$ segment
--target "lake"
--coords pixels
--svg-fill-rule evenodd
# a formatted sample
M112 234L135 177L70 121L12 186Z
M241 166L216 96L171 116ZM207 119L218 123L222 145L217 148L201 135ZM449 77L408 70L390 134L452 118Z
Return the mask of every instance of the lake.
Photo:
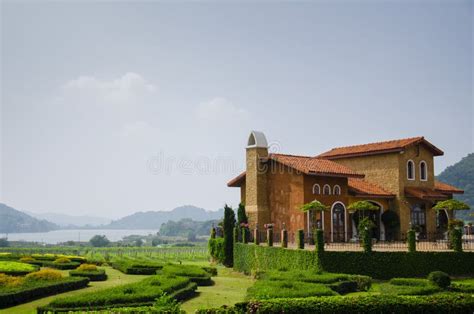
M49 244L56 244L60 242L73 241L89 241L95 234L104 235L111 241L116 241L121 240L124 236L133 235L141 235L156 234L158 230L147 229L129 230L119 229L115 230L107 229L84 229L76 230L70 229L72 230L58 230L40 233L8 233L8 240L13 241L22 241L39 242ZM3 233L0 237L5 237Z

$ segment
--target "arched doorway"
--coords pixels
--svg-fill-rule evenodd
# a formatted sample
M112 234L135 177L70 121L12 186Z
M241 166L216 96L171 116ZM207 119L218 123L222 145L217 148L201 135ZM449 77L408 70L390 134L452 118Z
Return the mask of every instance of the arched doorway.
M346 225L345 221L346 217L346 210L344 204L337 202L332 205L331 211L331 236L332 242L346 242Z
M373 201L367 201L378 207L378 210L362 211L356 211L351 214L352 218L352 222L353 234L354 237L359 234L358 227L359 221L366 217L370 219L374 223L375 227L372 230L372 238L379 240L385 240L385 229L381 220L381 214L383 211L382 205L377 202Z
M437 229L438 237L442 239L445 239L447 236L446 231L447 233L448 227L448 221L449 219L446 210L439 210L437 213Z

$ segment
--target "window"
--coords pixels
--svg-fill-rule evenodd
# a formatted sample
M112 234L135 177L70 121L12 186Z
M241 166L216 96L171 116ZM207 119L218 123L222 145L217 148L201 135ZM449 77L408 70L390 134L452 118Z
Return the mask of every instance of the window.
M333 188L333 194L336 195L341 195L341 189L339 185L335 185Z
M407 163L407 176L408 180L415 180L414 163L412 160L409 160Z
M330 186L326 184L325 186L324 184L323 190L323 194L325 195L329 195L331 194L331 190Z
M425 181L427 181L427 165L425 161L421 161L420 164L420 180Z
M314 184L312 189L312 193L317 195L321 194L320 185L318 184Z

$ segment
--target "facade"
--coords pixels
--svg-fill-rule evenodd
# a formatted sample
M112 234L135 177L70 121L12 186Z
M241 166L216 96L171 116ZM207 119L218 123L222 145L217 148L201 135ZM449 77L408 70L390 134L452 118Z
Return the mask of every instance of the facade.
M450 213L444 212L436 213L432 208L436 202L450 198L455 194L463 191L444 183L436 181L434 174L434 157L443 155L442 151L422 137L336 148L316 156L300 156L269 153L265 134L253 130L249 137L246 153L246 170L228 183L228 187L240 187L241 201L245 206L251 228L263 228L263 224L274 224L276 229L286 228L291 235L299 229L303 229L309 234L317 227L323 228L327 241L336 242L345 242L357 239L358 235L357 227L359 218L368 216L375 223L376 227L373 232L373 237L379 240L397 239L413 225L418 229L420 238L434 236L444 236ZM347 208L352 202L366 200L377 206L379 210L366 213L350 212ZM299 208L304 204L316 199L330 208L323 212L302 212ZM394 229L387 217L393 217L394 212L399 218L399 226Z

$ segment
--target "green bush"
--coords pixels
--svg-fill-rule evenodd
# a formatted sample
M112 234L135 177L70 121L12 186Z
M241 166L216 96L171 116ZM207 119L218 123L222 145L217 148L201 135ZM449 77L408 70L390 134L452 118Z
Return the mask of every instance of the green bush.
M304 239L304 231L303 229L299 229L297 232L297 248L300 249L304 249L304 244L305 246Z
M193 295L197 285L190 282L188 278L175 276L160 275L156 275L138 282L114 287L98 291L90 292L68 297L58 298L54 300L48 305L38 309L38 313L45 313L49 311L57 311L55 312L68 311L101 310L117 307L132 306L141 306L152 305L154 301L165 293L170 296L178 300L182 300L188 298Z
M259 280L254 285L247 290L247 298L259 300L275 298L291 298L317 296L327 296L336 295L336 293L328 287L326 285L314 283L297 281L281 281Z
M157 270L161 269L164 265L160 262L146 260L138 258L129 258L123 257L121 258L117 258L112 261L111 264L112 267L126 274L139 275L151 275L155 274Z
M69 275L73 277L85 277L89 279L91 281L103 281L107 280L107 274L106 274L104 269L90 270L83 270L75 269L77 270L73 270L69 271Z
M369 253L359 252L350 252L328 251L318 255L315 251L301 250L289 250L276 247L236 244L235 248L234 269L249 274L255 271L278 270L282 268L330 272L366 275L378 279L389 279L397 277L425 277L431 272L437 270L448 272L454 276L474 276L474 253L470 252L416 252L412 253L402 252L373 252Z
M315 247L316 251L320 254L324 253L324 233L322 229L317 229L315 233Z
M197 283L200 286L208 286L213 284L210 274L204 269L198 266L192 265L170 265L172 264L164 266L161 272L167 275L172 275L186 277L190 279L190 281Z
M12 275L21 276L38 270L37 266L31 264L12 261L0 261L0 273L3 273L8 275Z
M281 233L282 240L281 241L281 247L283 248L287 248L288 246L288 231L286 230L282 230Z
M59 262L57 263L56 261L52 262L48 261L43 261L43 266L47 267L56 268L54 269L64 270L75 269L81 264L78 262Z
M87 278L76 278L69 277L56 280L25 280L23 284L15 287L0 287L0 308L4 308L27 302L50 295L53 295L68 291L74 290L86 287L89 281Z
M415 252L416 252L416 234L414 229L410 229L407 233L407 238L408 252L412 253Z
M343 295L349 293L358 291L358 287L357 282L353 281L341 281L339 282L333 283L328 285L329 288L339 294Z
M378 295L360 296L356 298L350 297L335 296L329 297L312 297L306 298L262 300L239 303L231 308L205 309L196 312L200 314L225 313L309 313L369 313L373 314L386 313L419 313L442 314L448 313L465 314L472 314L474 307L474 296L460 294L456 295L452 294L443 295L414 297L406 296L398 296Z
M223 264L228 267L232 267L233 263L233 248L237 241L234 241L234 229L236 220L235 219L235 214L232 208L226 204L224 207L224 222L223 220L224 228L224 255Z
M452 247L455 252L462 252L462 241L463 229L458 227L459 228L454 228L451 230L449 232L450 243Z
M428 280L437 286L443 289L446 289L451 283L451 279L448 274L441 271L433 271L435 272L431 272L428 276Z
M208 244L209 254L213 260L213 261L221 263L223 263L225 254L224 249L224 239L222 238L216 238L212 239L213 238L209 239Z
M379 285L379 289L382 294L395 295L415 295L413 296L429 295L443 291L438 287L432 284L424 285L393 285L389 283L382 283Z

